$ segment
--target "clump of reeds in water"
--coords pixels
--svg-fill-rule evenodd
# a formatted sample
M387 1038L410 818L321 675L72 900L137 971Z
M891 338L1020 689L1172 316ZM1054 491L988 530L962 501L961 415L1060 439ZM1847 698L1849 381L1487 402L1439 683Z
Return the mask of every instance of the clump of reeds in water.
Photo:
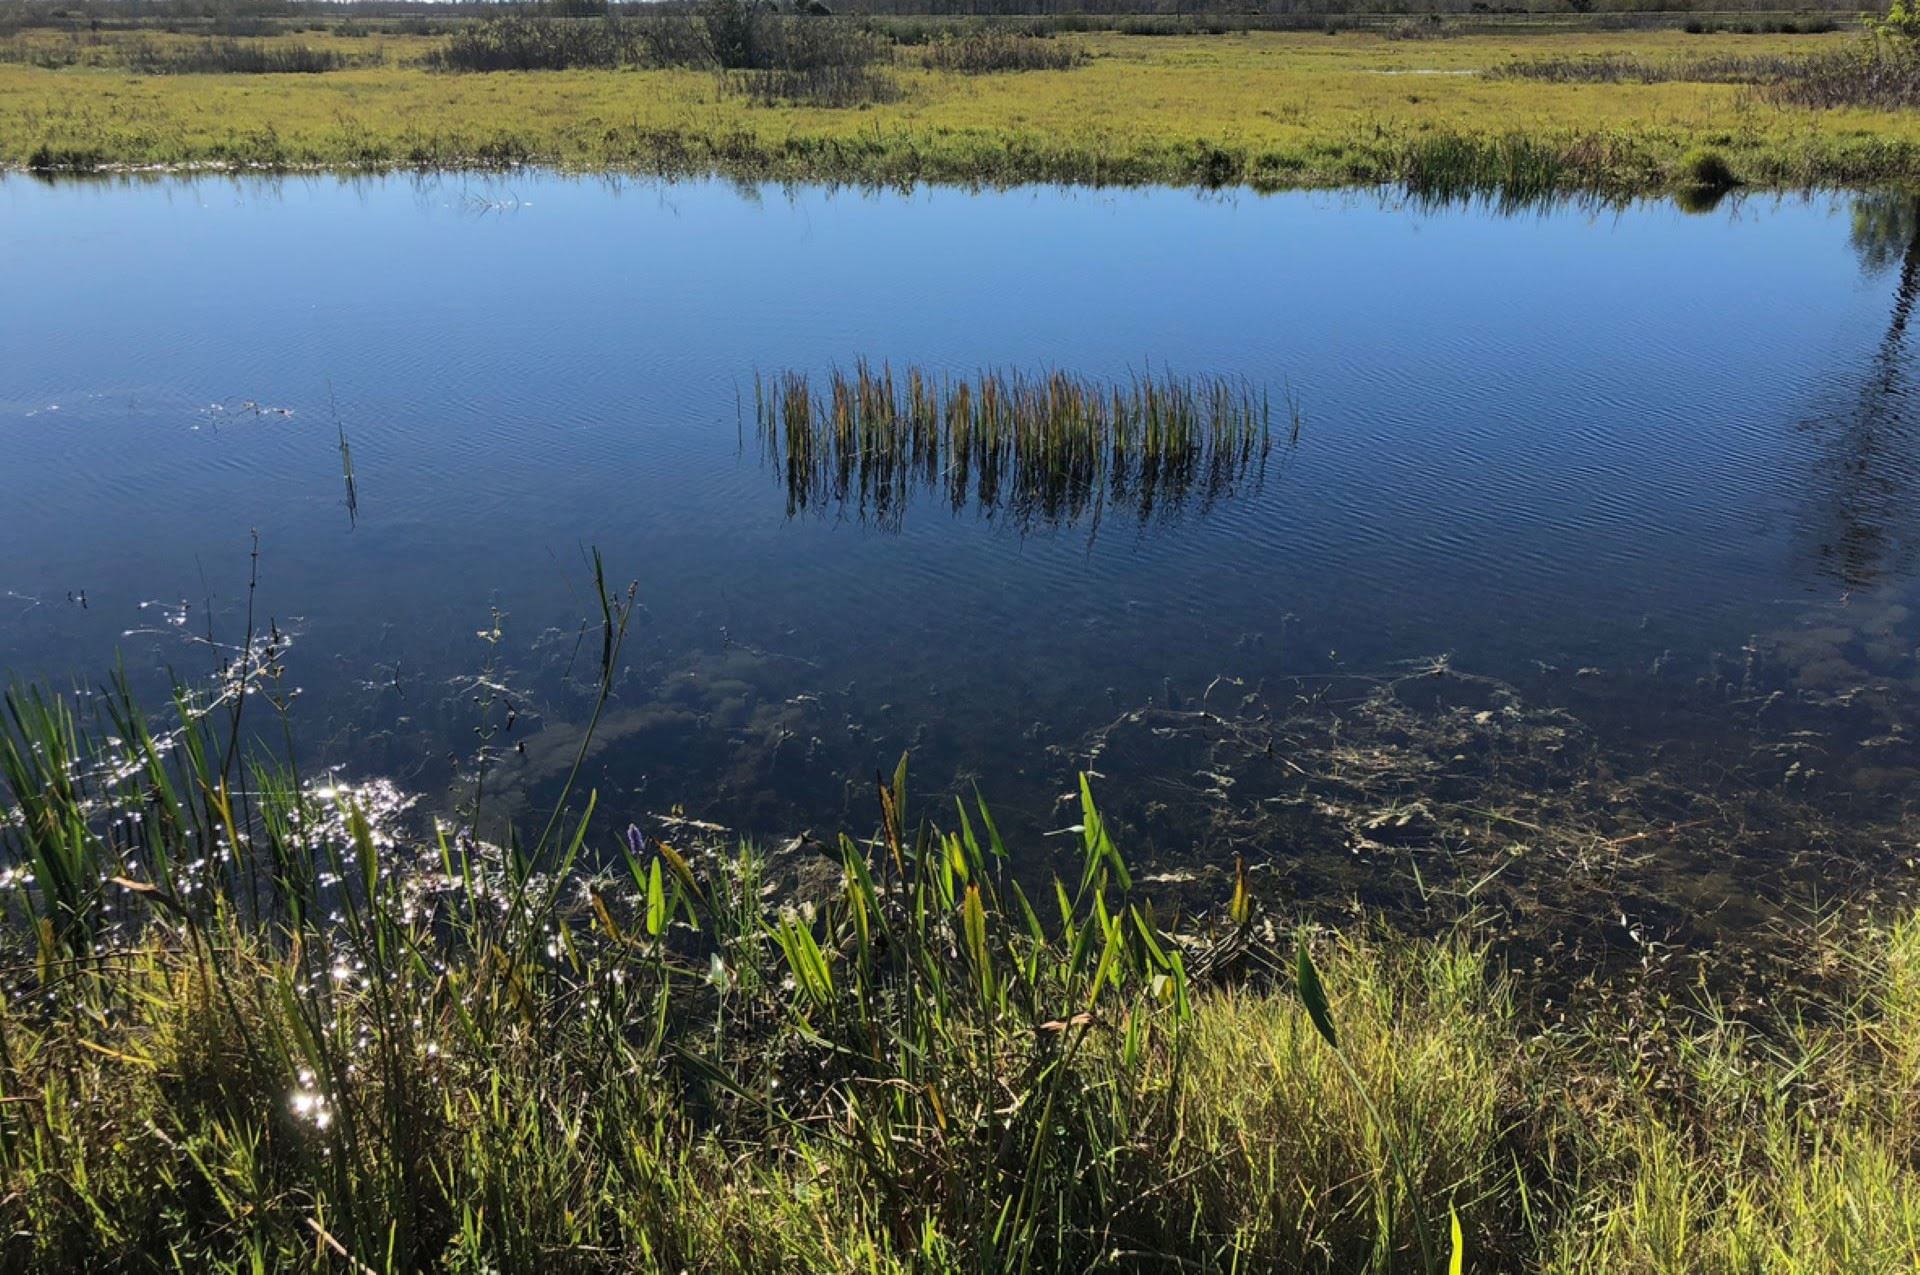
M825 505L852 506L881 525L897 526L915 489L943 496L957 513L972 504L989 515L1007 513L1023 524L1065 525L1099 517L1109 508L1131 510L1143 521L1196 503L1204 508L1261 475L1271 446L1272 407L1267 393L1240 379L1142 373L1122 382L1106 383L1063 372L988 371L969 378L947 379L910 366L902 374L861 361L850 374L835 368L819 393L805 372L755 378L756 416L772 462L783 468L790 513Z

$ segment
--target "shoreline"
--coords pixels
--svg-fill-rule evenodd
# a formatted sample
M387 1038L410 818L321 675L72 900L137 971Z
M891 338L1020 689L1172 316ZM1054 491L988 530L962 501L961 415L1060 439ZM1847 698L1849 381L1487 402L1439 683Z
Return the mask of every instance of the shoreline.
M1080 834L1055 892L1023 894L986 802L910 816L906 762L876 790L874 835L766 849L657 837L594 815L591 796L512 852L452 828L425 842L396 834L363 791L306 788L263 758L251 765L258 804L229 801L213 717L156 735L132 707L133 736L99 743L140 764L119 795L149 803L151 833L109 846L87 786L42 783L97 755L38 700L12 695L0 755L23 817L0 822L0 843L25 853L7 879L8 1012L0 1015L0 1268L384 1269L771 1270L1199 1269L1541 1270L1893 1269L1920 1260L1910 1076L1920 1045L1920 921L1905 902L1867 924L1828 912L1781 931L1756 995L1722 996L1647 972L1565 1001L1534 971L1503 960L1472 917L1417 935L1361 913L1332 928L1304 919L1243 868L1193 911L1158 915L1082 777ZM225 830L235 853L192 861L201 830ZM610 611L608 648L617 655L626 610Z
M1834 177L1821 175L1703 187L1663 180L1636 184L1578 181L1541 187L1520 183L1488 182L1423 183L1385 174L1265 182L1238 177L1217 181L1183 180L1175 176L1062 175L1050 166L983 178L942 172L838 167L812 170L781 165L667 167L642 163L582 165L541 158L496 161L478 157L429 163L344 161L277 162L203 159L154 162L107 161L83 166L35 166L18 162L0 163L0 176L56 183L120 180L334 178L342 180L405 178L509 178L519 174L578 181L608 179L671 184L713 182L874 194L946 191L967 194L999 194L1024 190L1071 192L1154 191L1207 195L1371 194L1445 204L1486 201L1521 209L1579 202L1607 208L1638 203L1675 203L1689 213L1711 213L1725 201L1920 190L1920 147L1914 149L1911 168L1876 177L1841 168Z
M506 175L524 171L573 179L604 177L680 182L721 181L838 189L997 192L1027 188L1077 190L1158 190L1264 194L1388 190L1419 198L1490 198L1521 203L1585 199L1606 203L1672 199L1704 212L1725 196L1775 196L1920 188L1920 141L1888 152L1820 161L1785 155L1733 158L1734 180L1716 185L1696 185L1652 154L1620 146L1617 138L1578 135L1545 140L1526 134L1446 134L1348 161L1340 171L1295 170L1282 179L1263 174L1260 159L1200 142L1193 150L1119 157L1075 152L1036 154L1015 147L991 170L928 158L915 151L861 150L826 141L821 146L745 152L693 134L651 154L589 162L533 153L504 158L477 153L416 159L190 157L169 161L54 152L0 161L0 175L56 181L113 178L338 176L343 177ZM1601 167L1582 167L1579 156L1608 152L1615 158Z
M0 62L0 169L54 175L148 172L478 172L532 165L569 173L986 189L1030 184L1272 191L1394 184L1418 194L1476 193L1517 200L1572 193L1618 199L1700 191L1701 158L1714 160L1712 189L1798 190L1920 184L1920 121L1909 111L1782 105L1725 67L1773 68L1861 47L1858 34L1693 35L1667 30L1390 38L1376 33L1132 37L1109 32L1048 37L1081 59L1070 69L971 74L922 67L904 46L885 64L897 97L838 107L752 100L715 72L681 68L453 72L419 65L439 44L423 36L316 37L315 52L347 50L371 62L317 74L141 74L109 64L32 65L29 45ZM1594 79L1507 74L1525 62L1582 65L1622 59L1627 73ZM305 49L315 36L272 36L262 48ZM91 57L120 57L111 41L76 47Z

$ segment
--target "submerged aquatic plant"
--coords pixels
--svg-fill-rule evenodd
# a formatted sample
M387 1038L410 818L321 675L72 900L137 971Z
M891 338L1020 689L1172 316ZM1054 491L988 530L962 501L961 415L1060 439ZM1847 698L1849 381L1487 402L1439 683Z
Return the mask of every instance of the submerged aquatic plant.
M1272 406L1267 394L1244 381L1147 373L1111 385L1059 371L1036 373L993 371L951 380L910 365L902 376L860 361L850 375L835 368L820 395L804 372L755 379L755 413L771 461L783 468L790 514L815 506L849 506L883 526L897 527L915 489L943 495L956 513L971 504L989 515L1005 512L1021 524L1066 525L1099 518L1108 507L1131 509L1141 521L1177 510L1193 499L1204 508L1262 473L1271 447ZM1289 397L1290 438L1297 438L1300 416Z

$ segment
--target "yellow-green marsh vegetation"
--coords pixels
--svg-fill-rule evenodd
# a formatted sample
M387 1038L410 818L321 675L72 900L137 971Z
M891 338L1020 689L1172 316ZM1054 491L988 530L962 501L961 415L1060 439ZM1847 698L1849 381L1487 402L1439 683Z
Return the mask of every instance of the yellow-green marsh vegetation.
M198 37L25 31L11 39L19 58L0 64L0 162L90 168L163 164L402 166L540 162L572 167L891 183L911 181L1241 182L1270 186L1413 180L1462 162L1475 181L1546 183L1547 188L1632 192L1666 188L1689 150L1714 148L1742 181L1754 184L1854 183L1920 177L1920 120L1876 102L1800 105L1723 75L1686 72L1727 58L1798 59L1853 50L1860 34L1775 35L1579 30L1446 34L1402 41L1372 30L1137 37L1114 31L1059 34L1040 42L1072 64L996 75L930 67L924 46L899 47L873 71L899 92L839 107L741 91L709 68L643 65L530 73L446 74L423 65L450 37L378 34L351 40L311 33L271 38L369 62L316 75L138 75L110 48L117 40L196 41ZM1513 63L1625 57L1660 73L1613 79L1496 74Z

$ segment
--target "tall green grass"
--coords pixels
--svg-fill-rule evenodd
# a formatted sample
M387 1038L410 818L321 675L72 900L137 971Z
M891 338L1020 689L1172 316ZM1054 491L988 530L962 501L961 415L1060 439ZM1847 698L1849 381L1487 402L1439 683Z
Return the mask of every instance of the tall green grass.
M1425 939L1298 928L1241 873L1218 913L1176 915L1137 883L1083 778L1075 846L1049 880L975 799L921 804L902 764L874 785L870 835L793 849L822 868L802 894L769 899L770 854L750 846L666 844L572 787L522 834L487 842L457 812L422 831L389 817L377 786L308 781L260 740L281 732L278 637L247 634L211 697L182 692L160 729L119 682L84 700L16 687L0 721L5 992L0 1008L0 1265L10 1270L627 1271L1428 1270L1908 1270L1920 1254L1913 1077L1920 1062L1920 922L1829 946L1822 1011L1741 1020L1707 1000L1694 1018L1597 1015L1581 1027L1548 1028L1469 934ZM601 681L593 721L609 698L634 602L597 573Z
M1008 875L1009 852L984 804L909 822L905 762L876 790L877 834L829 848L840 884L818 898L767 905L755 851L685 853L633 830L608 845L591 795L556 808L536 838L493 846L448 826L423 847L392 841L353 788L304 785L285 765L241 747L244 694L201 705L182 694L173 729L156 734L121 689L90 731L65 699L16 689L0 746L8 793L12 970L20 980L0 1029L0 1170L7 1176L8 1262L23 1269L76 1261L122 1266L527 1269L558 1259L588 1269L1050 1268L1181 1243L1249 1256L1293 1239L1254 1215L1216 1236L1196 1236L1163 1153L1182 1136L1185 1037L1198 1015L1184 950L1140 897L1083 781L1080 852L1073 873L1032 899ZM1374 1205L1380 1167L1357 1145L1313 1205L1315 1242L1398 1261L1407 1212L1441 1207L1436 1185ZM611 682L632 604L601 587L603 688ZM265 652L237 671L242 690L273 672ZM1297 1076L1310 1085L1327 1056L1312 1055Z
M957 511L971 505L1027 523L1064 524L1097 517L1108 507L1130 509L1142 519L1221 498L1257 474L1271 447L1273 408L1265 392L1227 378L1193 379L1150 373L1108 385L1066 373L987 372L967 379L941 378L913 366L897 377L889 365L876 369L862 361L851 374L835 369L820 392L803 372L755 379L755 413L763 439L785 479L791 512L822 505L852 506L883 524L897 524L916 488L939 494Z

